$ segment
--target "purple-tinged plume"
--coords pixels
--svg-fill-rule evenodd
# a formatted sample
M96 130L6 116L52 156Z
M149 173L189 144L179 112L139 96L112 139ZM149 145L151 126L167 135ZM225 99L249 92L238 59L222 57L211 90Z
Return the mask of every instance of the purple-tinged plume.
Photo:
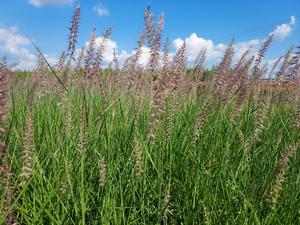
M75 52L78 35L79 22L80 18L80 6L77 6L72 17L71 26L69 29L70 31L68 42L68 47L67 54L69 58L68 61L67 65L69 66L72 60L75 60L74 55Z

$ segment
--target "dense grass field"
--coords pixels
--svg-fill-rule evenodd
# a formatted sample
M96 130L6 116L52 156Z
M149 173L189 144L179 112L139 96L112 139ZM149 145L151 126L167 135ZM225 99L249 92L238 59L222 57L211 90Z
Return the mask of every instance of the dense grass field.
M89 60L89 48L85 60L86 65L79 68L65 62L53 71L48 69L42 57L36 70L30 73L13 73L3 64L1 68L1 123L3 127L1 138L0 180L1 184L0 224L196 224L300 224L300 170L299 139L300 135L299 120L299 84L295 81L292 90L281 89L287 71L299 72L299 54L294 56L298 61L279 68L279 79L271 82L275 85L265 88L257 77L264 74L261 60L269 44L267 40L255 59L243 59L235 66L232 61L233 49L230 43L221 63L211 70L204 70L202 60L192 68L187 69L184 63L184 45L171 62L167 62L162 68L153 63L146 69L137 66L137 58L122 68L98 69L91 71L94 67ZM202 55L203 62L206 54L202 51ZM99 57L100 51L92 57Z

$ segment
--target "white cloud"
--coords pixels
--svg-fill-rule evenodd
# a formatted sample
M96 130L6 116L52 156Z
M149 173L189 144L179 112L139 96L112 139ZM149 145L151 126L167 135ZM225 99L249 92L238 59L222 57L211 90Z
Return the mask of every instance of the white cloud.
M2 54L8 57L9 61L13 63L17 63L15 69L19 69L23 70L24 69L29 70L33 69L36 65L37 59L36 55L33 53L34 51L30 41L23 35L19 33L17 27L11 27L7 28L3 27L0 27L0 49ZM57 58L49 55L44 55L51 65L53 65L57 62Z
M104 63L108 63L112 61L113 61L113 51L114 47L116 50L117 46L117 43L109 39L108 39L105 44L105 49L103 55L103 61ZM102 37L98 37L96 40L96 46L99 46L102 42L103 38Z
M289 23L285 24L278 25L275 30L270 33L273 34L275 38L277 38L281 40L285 39L288 35L289 36L292 31L294 26L296 23L296 18L295 16L291 16L290 21Z
M205 39L199 36L195 33L192 33L190 36L184 39L178 38L173 40L173 44L175 51L169 53L169 60L172 60L175 53L182 45L185 40L186 44L186 52L187 60L188 64L192 64L196 58L199 52L203 47L207 47L207 62L211 65L215 64L219 62L223 56L227 44L221 43L215 43L211 40ZM236 62L240 58L244 51L250 48L251 50L249 55L256 53L260 46L263 40L254 39L249 41L243 42L239 42L234 44L235 50L234 61ZM117 43L109 39L108 38L106 45L103 57L103 67L109 63L113 61L113 48L117 49ZM141 55L138 62L141 66L146 66L149 60L150 56L150 47L143 46L141 50ZM135 54L135 49L130 52L125 50L121 50L118 56L120 62L122 65L127 58ZM102 40L102 37L98 37L96 40L96 46L99 46ZM86 42L86 46L88 46L88 42Z
M266 79L272 78L271 79L277 78L276 77L276 75L280 67L280 63L283 61L282 56L281 58L277 58L267 59L263 60L263 64L265 65L267 69L267 73L265 74L263 78ZM272 67L276 66L275 67L275 68Z
M36 7L41 7L45 5L68 5L73 3L75 1L73 0L28 0L28 3L34 5Z
M55 56L44 54L44 56L47 60L51 66L52 66L56 65L59 61L59 59Z
M222 44L216 44L211 40L207 40L201 37L194 33L192 33L189 37L185 38L186 46L186 50L187 60L188 62L192 62L197 56L200 50L204 47L207 49L207 58L208 60L212 60L217 59L221 57L226 47L226 45ZM173 41L174 48L175 46L176 51L180 48L184 41L183 39L178 38Z
M18 33L18 29L15 27L3 28L5 27L0 27L0 49L2 50L3 54L8 56L11 60L18 63L17 68L20 69L28 69L33 67L35 63L36 59L35 55L31 53L28 49L30 42L26 37Z
M290 24L293 25L297 24L296 23L296 17L295 16L291 16L290 20Z
M117 49L117 43L109 39L107 39L105 45L103 56L103 63L107 65L109 63L113 61L113 50L114 48ZM96 41L95 47L98 48L102 42L103 41L103 37L97 37L95 43ZM86 49L88 48L89 42L86 42L85 45L86 45Z
M93 10L100 16L106 16L110 15L110 13L108 9L101 6L94 6Z
M118 57L120 65L124 65L123 64L125 61L130 55L129 53L128 55L128 52L124 50L122 50L119 54L118 52Z
M261 44L261 40L257 39L255 39L245 42L241 42L234 44L235 51L235 55L234 56L233 61L237 62L245 51L248 49L250 49L249 55L254 55L258 50Z
M177 51L182 45L185 40L186 44L186 54L188 63L193 62L196 58L200 50L204 47L207 49L207 60L212 64L216 63L220 60L223 55L226 48L226 44L222 43L214 43L212 40L203 38L204 37L199 36L195 33L192 33L190 36L184 39L178 38L173 41L173 45ZM250 55L255 54L264 40L256 39L251 40L243 42L239 42L234 44L235 49L235 53L234 60L235 61L241 56L246 49L250 48ZM284 24L278 25L276 29L270 33L274 34L275 38L282 40L288 36L292 31L293 28L296 23L296 16L291 16L289 24Z
M278 60L278 58L274 58L276 59L272 59L264 60L264 62L270 71L271 68L272 70L272 68Z
M113 49L117 49L118 47L117 43L116 42L111 40L112 39L107 39L106 44L105 42L105 47L103 55L103 65L101 66L105 67L106 66L113 61ZM142 52L138 62L141 66L146 66L150 57L150 50L148 47L144 46L141 48ZM117 51L117 55L119 59L119 61L121 65L125 62L126 58L135 54L135 50L134 50L129 53L125 50L121 50L121 51L119 54ZM98 48L103 40L103 37L97 37L95 43L96 41L95 47ZM86 42L85 44L86 48L88 47L89 43L90 42Z
M175 39L173 42L174 48L175 46L176 51L180 48L184 41L186 42L186 54L188 63L189 63L193 62L196 58L201 49L205 47L207 50L207 61L211 62L212 64L216 63L221 60L222 57L226 48L226 44L222 43L215 43L211 40L203 38L194 33L191 34L191 35L183 40L180 38ZM252 52L254 52L258 48L260 44L260 40L259 39L256 39L245 42L241 42L234 44L235 50L235 55L234 59L237 60L243 53L246 49L251 48Z
M144 67L148 64L150 57L150 48L145 46L144 45L141 49L141 54L138 60L138 64L143 67ZM127 57L132 56L137 53L136 52L135 50L134 50L129 53L126 53L128 52L123 50L121 53L121 55L119 57L121 62L123 63L126 59Z
M7 44L12 45L27 45L30 43L28 39L25 36L18 34L18 30L17 27L12 27L6 28L0 27L0 41L5 41Z

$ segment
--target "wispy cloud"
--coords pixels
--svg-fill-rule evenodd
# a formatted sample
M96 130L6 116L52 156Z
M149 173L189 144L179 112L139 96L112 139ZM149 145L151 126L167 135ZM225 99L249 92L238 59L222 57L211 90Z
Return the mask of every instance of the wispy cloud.
M290 21L289 23L278 25L275 30L270 33L273 34L275 38L277 38L281 40L285 39L288 35L289 36L293 29L295 24L296 24L296 18L295 16L291 16Z
M28 70L32 69L36 66L37 58L31 45L31 43L26 36L20 33L17 27L5 27L1 26L0 29L0 50L4 55L8 57L9 61L17 64L15 69ZM57 58L49 55L45 55L48 61L52 64L57 63Z
M110 13L108 9L102 6L94 6L93 9L99 16L106 16L110 15Z
M36 7L41 7L45 5L69 5L73 3L75 1L73 0L28 0L28 3L31 4Z
M36 58L28 49L28 48L30 44L29 40L24 36L19 33L17 28L15 27L10 27L8 28L4 27L0 27L0 48L3 52L5 56L6 55L13 61L18 63L17 67L21 69L26 68L31 68L34 66Z

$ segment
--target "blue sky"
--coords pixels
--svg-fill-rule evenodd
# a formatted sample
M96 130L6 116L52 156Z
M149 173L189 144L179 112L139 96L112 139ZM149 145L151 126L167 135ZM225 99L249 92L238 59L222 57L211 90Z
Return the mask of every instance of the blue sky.
M147 5L150 5L155 15L158 16L160 12L164 12L165 20L164 38L170 37L172 53L178 49L183 41L187 40L187 55L190 62L195 58L199 50L204 46L208 48L208 65L217 62L221 56L227 43L233 38L235 39L237 56L250 44L253 48L253 52L260 46L264 38L273 32L276 38L267 56L268 61L273 61L285 52L290 45L300 45L300 30L298 22L300 15L300 0L253 0L249 1L235 0L228 1L214 0L207 1L191 0L95 0L1 0L0 17L0 55L6 54L10 60L19 62L18 67L24 69L29 69L34 66L36 59L34 51L24 34L29 35L40 47L51 63L55 64L60 54L67 46L68 29L71 16L76 5L81 4L81 18L78 48L85 46L88 38L93 27L96 27L99 37L107 27L112 27L113 33L108 44L105 61L107 63L111 60L112 48L116 47L121 60L131 54L139 35L143 28L143 13ZM147 48L145 47L145 55L141 58L143 64L147 59Z

